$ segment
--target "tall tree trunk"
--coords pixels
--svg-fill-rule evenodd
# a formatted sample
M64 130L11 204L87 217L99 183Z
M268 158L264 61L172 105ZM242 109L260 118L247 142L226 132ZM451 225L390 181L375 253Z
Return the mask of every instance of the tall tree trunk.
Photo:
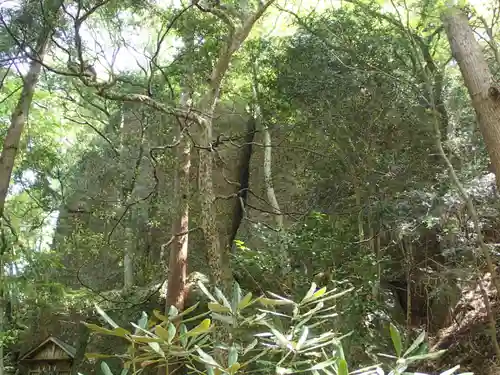
M134 278L134 266L133 262L134 254L134 235L131 229L127 227L125 230L125 240L123 244L124 249L123 266L123 290L129 290L133 287L135 283ZM131 221L125 220L126 225L128 226ZM128 213L127 216L131 216Z
M183 123L179 123L178 130L177 160L174 181L174 199L175 203L174 220L172 227L172 242L170 246L170 253L168 265L168 277L166 307L166 313L170 306L175 306L180 312L184 309L186 293L187 262L188 250L189 214L189 190L191 159L191 143L183 129L189 124ZM185 88L181 95L180 104L181 108L186 107L189 96L189 89Z
M30 64L28 72L24 78L22 91L18 102L11 116L11 122L5 138L3 142L3 147L0 156L0 219L3 215L7 196L15 161L25 124L27 120L33 97L36 85L38 82L42 66L39 61L43 61L45 56L50 42L50 38L53 31L53 24L50 22L55 19L62 2L63 1L57 1L53 8L49 7L46 11L47 24L41 32L37 40L35 48L35 55L38 60L33 60Z
M229 26L228 43L220 50L218 58L214 65L207 91L200 103L200 109L203 116L202 129L199 139L200 146L199 175L199 189L201 200L201 227L203 232L207 257L211 278L214 284L220 287L227 293L231 288L233 279L230 261L231 243L221 247L221 240L217 225L217 213L215 207L215 201L216 197L213 185L213 152L212 148L213 132L213 121L215 109L219 98L221 86L230 64L232 57L246 39L254 25L275 0L269 0L265 3L261 3L255 13L248 16L244 21L241 27L236 28L227 16L221 16L224 12L221 8L213 11L214 15L222 19Z
M459 66L477 116L480 130L484 139L496 178L497 185L500 189L500 90L495 84L485 58L469 24L466 15L459 9L452 7L443 12L441 17L446 30L452 53Z
M4 308L6 300L5 291L4 263L4 256L6 247L6 243L1 243L0 246L0 332L4 332L5 327L5 308ZM4 346L2 341L0 341L0 375L4 375ZM5 236L2 235L2 240L5 241Z

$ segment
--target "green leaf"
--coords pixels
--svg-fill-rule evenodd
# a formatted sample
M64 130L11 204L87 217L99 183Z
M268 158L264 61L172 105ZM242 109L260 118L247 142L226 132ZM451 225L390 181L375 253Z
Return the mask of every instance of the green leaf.
M324 369L331 366L337 362L337 358L333 358L323 362L316 364L309 369L309 371L320 370ZM340 375L341 373L339 372L338 374ZM341 359L340 361L342 361Z
M189 331L187 332L187 336L196 336L207 332L210 328L211 323L210 319L204 319L201 323Z
M349 374L348 367L347 363L345 359L339 359L338 364L338 375L347 375Z
M309 328L306 326L304 326L300 337L296 345L296 349L298 352L306 341L309 333Z
M245 295L241 301L239 303L237 307L238 310L242 310L246 308L250 303L252 298L252 294L250 291L249 293Z
M311 298L311 300L314 300L321 297L325 294L326 290L326 287L324 287L315 292Z
M230 347L228 357L228 366L230 367L237 363L238 359L238 351L237 349L234 345Z
M106 362L102 361L100 366L102 371L104 375L113 375L113 374L111 370L107 364Z
M313 296L314 293L317 287L316 283L313 282L310 287L310 288L304 297L301 302L305 302L306 301Z
M176 332L176 328L173 323L169 323L168 326L168 337L167 339L168 343L171 343L175 336Z
M141 312L141 316L139 319L137 323L137 327L134 333L135 334L136 334L141 330L139 329L145 330L147 327L148 318L147 314L143 311Z
M181 322L179 329L179 339L181 343L184 347L186 347L188 343L187 334L188 331L186 325L182 323Z
M267 306L275 306L295 304L293 301L288 301L280 299L271 299L263 297L258 300L264 305Z
M155 334L165 341L167 342L171 342L169 340L169 335L168 331L164 328L162 326L158 325L159 326L156 326L154 330Z
M218 287L214 287L214 291L216 296L218 297L221 302L222 300L223 305L230 309L231 309L231 304L230 304L228 299L227 298Z
M170 319L176 317L179 313L178 309L173 305L172 304L169 308L168 315Z
M153 314L160 320L164 322L169 321L169 318L166 316L162 314L161 313L159 310L153 310Z
M416 349L420 346L420 344L424 341L426 333L425 331L422 331L417 338L406 351L403 356L404 357L408 356L410 354Z
M271 331L276 338L279 342L284 348L290 348L290 343L283 334L274 328L270 327Z
M113 321L97 304L94 304L94 306L96 310L103 319L114 328L118 328L119 327L118 324Z
M158 342L148 342L148 345L157 353L163 356L164 358L165 354L161 348Z
M241 289L239 284L235 281L233 285L233 290L231 304L231 308L233 312L236 312L238 309L239 304L242 298L242 294Z
M391 323L390 324L390 333L394 348L398 357L402 356L401 355L402 347L402 343L400 334L396 326Z
M112 330L107 329L99 326L95 324L89 323L84 323L85 326L89 329L95 332L108 335L114 335Z
M216 368L223 369L210 355L206 353L200 348L196 348L196 350L198 353L200 357L201 361L207 364Z
M233 364L227 369L230 375L234 375L241 367L241 365L237 362Z
M225 306L223 306L218 303L210 303L209 301L208 306L208 307L211 311L215 312L224 313L229 313L232 311L231 308L229 308Z
M200 289L206 296L207 297L213 302L217 303L217 302L216 298L212 295L201 281L199 281L198 280L197 285Z
M131 335L131 332L121 327L116 327L118 328L113 329L113 335L125 338L129 335Z

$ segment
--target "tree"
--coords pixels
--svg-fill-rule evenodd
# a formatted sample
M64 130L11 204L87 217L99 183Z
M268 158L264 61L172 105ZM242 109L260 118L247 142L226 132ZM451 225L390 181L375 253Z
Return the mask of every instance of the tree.
M494 172L496 176L497 185L500 189L500 93L500 89L495 85L494 80L479 44L476 40L473 32L469 25L467 17L463 11L455 7L450 7L443 12L441 17L446 30L452 54L459 66L473 106L475 110L480 130L484 139Z

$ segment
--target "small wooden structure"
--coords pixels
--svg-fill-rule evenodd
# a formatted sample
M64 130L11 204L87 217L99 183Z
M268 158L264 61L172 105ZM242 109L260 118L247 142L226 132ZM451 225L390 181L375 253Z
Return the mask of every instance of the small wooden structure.
M49 337L37 346L31 349L19 359L20 364L28 371L24 375L70 375L76 351L75 348L67 344L55 337Z

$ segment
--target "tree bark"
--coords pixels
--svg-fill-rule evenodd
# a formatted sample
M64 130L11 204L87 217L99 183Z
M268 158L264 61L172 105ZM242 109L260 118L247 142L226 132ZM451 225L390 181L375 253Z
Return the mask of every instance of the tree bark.
M172 242L170 246L170 253L168 265L168 279L166 304L165 308L167 313L171 305L174 306L180 311L184 309L186 293L187 264L188 248L189 216L189 192L191 157L191 143L184 131L184 129L188 124L180 122L178 128L177 163L174 180L174 199L175 203L174 220L172 227ZM186 107L189 96L189 90L185 88L181 95L180 104L181 108Z
M41 32L37 40L35 48L35 55L38 59L31 61L28 72L24 78L23 86L19 100L11 116L11 122L5 138L3 142L3 147L0 156L0 217L4 215L5 203L7 197L15 161L19 148L20 142L27 119L33 98L36 84L38 83L42 66L40 62L44 59L50 42L50 37L53 30L53 25L49 22ZM57 15L62 2L58 0L52 9L48 9L46 17L51 21L51 15Z
M200 108L202 115L202 128L199 140L200 145L199 176L199 189L201 200L201 226L204 237L207 259L213 284L227 292L231 289L233 280L230 259L231 244L221 247L221 239L216 223L217 213L215 207L216 196L213 185L213 152L211 143L213 139L213 121L215 109L219 98L221 85L229 67L232 57L246 39L254 25L275 0L269 0L265 3L260 5L256 12L247 17L242 26L236 29L228 17L220 16L221 10L217 9L212 12L228 24L228 43L220 50L218 58L214 65L207 91L200 103Z
M441 17L446 30L452 53L459 66L473 106L476 112L479 128L483 136L496 178L497 185L500 189L500 90L494 83L493 78L479 44L476 40L468 22L466 15L459 9L452 7L443 12Z

